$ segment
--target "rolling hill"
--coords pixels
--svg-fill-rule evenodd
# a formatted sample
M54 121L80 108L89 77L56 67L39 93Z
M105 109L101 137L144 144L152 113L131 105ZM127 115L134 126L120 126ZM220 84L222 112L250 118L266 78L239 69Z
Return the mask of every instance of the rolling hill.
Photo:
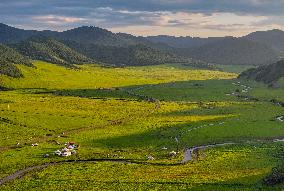
M284 31L276 29L272 30L266 31L258 31L250 34L242 38L247 39L248 39L253 41L265 44L274 48L280 51L284 51Z
M146 37L147 39L148 40L154 43L160 43L165 44L172 47L182 49L198 47L202 46L209 43L216 42L216 41L224 39L224 37L214 37L204 38L185 36L187 37L179 37L163 35L158 35L160 36L152 36Z
M229 37L222 40L207 44L197 48L193 49L187 49L187 51L184 51L183 54L186 54L191 57L197 59L212 63L228 65L260 65L269 64L277 61L280 56L280 52L279 52L268 46L260 43L238 38L229 38Z
M169 53L166 53L150 47L141 44L135 45L131 45L126 47L108 46L93 44L80 44L75 42L67 41L66 44L71 47L83 54L93 59L102 63L107 63L108 65L119 66L135 66L154 65L168 63L181 63L183 62L188 63L192 61L186 58L182 58Z
M11 44L18 44L13 46L23 54L33 59L41 59L46 61L64 65L68 64L89 62L92 60L108 65L123 66L129 66L148 65L168 63L191 63L193 59L211 63L227 65L261 65L270 64L278 61L281 56L284 49L284 32L279 30L252 33L244 37L239 38L227 37L196 38L190 37L177 37L161 35L162 36L139 37L123 33L115 33L98 27L90 26L85 26L76 28L61 32L51 31L41 31L17 29L4 24L0 24L0 43ZM48 38L40 42L34 40L34 36L42 36Z
M273 64L268 65L259 67L254 69L250 69L240 74L239 78L251 79L254 80L268 84L274 86L278 86L278 81L282 78L284 77L284 59Z
M0 43L14 43L19 42L39 33L38 31L32 30L26 30L20 29L13 27L9 26L5 24L0 23Z
M172 52L182 56L194 58L213 63L221 64L240 65L257 65L270 64L277 61L279 56L283 55L284 47L284 32L280 30L272 30L268 31L255 32L243 37L238 38L228 37L211 37L207 38L189 37L191 36L183 37L177 37L164 35L156 36L150 36L146 39L154 43L163 43L173 48L168 50Z
M191 60L176 55L167 51L169 48L168 46L160 43L154 43L149 41L145 38L122 33L113 33L107 30L97 27L90 27L84 26L61 32L51 31L35 31L19 29L2 24L0 27L0 42L13 44L12 46L25 55L33 59L42 60L58 64L73 64L89 62L93 59L102 63L109 65L115 65L119 66L128 65L146 65L161 64L171 62L190 62Z
M20 54L16 51L15 50L4 45L0 44L0 74L9 75L7 76L16 77L21 77L22 75L21 71L14 65L16 64L21 64L29 66L32 66L31 62L24 56Z
M168 49L166 45L157 44L153 43L142 37L136 37L132 35L121 33L116 34L101 28L95 27L87 27L85 26L58 33L55 37L63 42L70 47L84 55L95 60L109 65L120 66L132 66L153 65L167 63L185 62L187 63L191 61L190 59L186 59L173 53L164 50Z
M89 63L93 62L93 61L82 54L79 53L60 42L48 37L42 36L35 36L16 44L10 45L22 54L34 60L41 60L57 64L69 66L68 65L78 64Z
M57 32L51 33L49 35L61 40L66 41L71 41L82 44L93 44L107 46L127 47L127 46L140 44L141 42L137 41L135 37L133 38L128 36L116 34L109 31L108 30L97 27L91 26L83 26L81 27L80 27L58 33Z

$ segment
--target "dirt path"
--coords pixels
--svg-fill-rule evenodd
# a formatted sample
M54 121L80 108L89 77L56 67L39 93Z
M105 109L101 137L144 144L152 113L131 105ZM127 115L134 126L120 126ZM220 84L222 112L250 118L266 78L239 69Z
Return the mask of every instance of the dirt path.
M50 163L39 165L28 167L24 169L18 171L0 180L0 186L1 186L6 183L22 177L26 175L28 173L34 171L42 170L43 169L50 166L66 164L73 163L85 163L90 162L88 163L95 162L110 162L114 163L131 164L141 164L144 162L135 162L128 160L124 160L106 159L95 159L91 160L81 160L67 161Z
M24 169L18 171L0 180L0 187L4 184L6 183L22 177L26 175L28 173L34 171L41 170L47 167L55 165L59 165L73 163L81 163L102 162L120 163L125 164L135 164L156 165L162 165L158 163L152 163L141 161L142 162L137 161L121 159L92 159L90 160L74 160L58 162L50 163L39 165L28 167ZM220 147L230 145L234 145L243 144L245 143L238 143L228 142L226 143L212 144L200 146L196 146L191 148L186 149L184 153L184 157L181 163L178 163L174 165L180 164L185 164L193 159L194 151L198 150L199 149L205 149L209 148ZM280 138L278 139L274 139L268 141L272 142L284 142L284 138ZM263 143L263 140L255 140L249 142L253 143L251 142L257 142L262 141Z
M147 162L136 162L129 160L102 159L94 159L92 160L85 160L67 161L50 163L39 165L29 167L25 168L3 178L0 182L0 187L6 183L25 176L29 172L41 170L47 167L55 165L59 165L71 163L76 163L107 162L127 164L137 164L154 165ZM179 164L183 164L188 162L192 160L195 151L199 149L205 149L209 148L220 147L230 145L245 144L243 143L239 143L227 142L229 143L209 144L210 145L196 146L191 148L185 149L184 156L183 160ZM88 130L95 128L102 128L106 127L110 125L118 125L126 123L132 120L137 118L137 115L117 120L104 125L98 126L92 126L76 129L71 130L64 132L66 136L67 135L72 133L76 133ZM152 103L155 103L155 108L148 112L139 115L139 117L145 117L153 113L160 108L160 104L159 100L154 98L134 93L133 91L125 91L130 95L138 97ZM53 138L57 137L58 135L50 137L41 137L37 139L33 140L33 142L43 142ZM10 146L6 147L0 147L0 152L3 151L12 149L20 147ZM280 142L284 141L282 137L277 139L268 140L266 141ZM251 142L262 141L260 140L255 140ZM156 165L158 164L153 164Z
M194 152L200 149L205 149L209 148L220 147L230 145L237 145L244 144L249 142L250 143L270 142L284 142L284 138L282 137L277 137L279 138L265 139L252 140L248 140L245 142L241 142L237 143L231 142L215 144L211 144L207 145L197 146L190 148L185 149L184 153L184 157L181 163L186 163L192 160L194 155Z
M115 163L132 164L143 164L143 162L135 162L128 160L103 159L95 159L93 160L83 160L58 162L45 164L34 166L28 167L24 169L18 171L0 180L0 186L8 182L22 177L26 174L32 171L40 170L47 167L54 165L57 165L69 163L78 163L83 162L81 163L90 162L111 162ZM75 129L63 132L65 136L72 133L78 133L84 131L85 131L96 128L104 128L111 125L117 125L124 124L133 120L134 119L146 117L157 111L160 107L160 102L158 99L152 98L149 99L149 97L137 94L136 95L131 92L126 91L128 94L133 96L137 96L141 99L143 99L148 102L156 104L155 105L155 107L148 112L144 112L143 114L140 114L112 121L109 123L104 125L96 126L92 126ZM55 135L51 137L41 137L37 138L32 141L25 143L25 145L31 145L31 144L36 142L40 143L41 142L45 142L61 135L63 134L58 134L60 135ZM6 146L4 147L0 147L0 152L18 148L20 148L21 147L13 146Z
M23 176L27 173L35 170L40 170L44 168L53 165L51 164L43 164L45 165L40 165L36 166L28 167L24 169L18 171L6 177L1 180L0 181L0 186L6 183L7 182L14 180Z
M181 163L186 163L192 160L193 158L193 154L196 150L209 148L218 147L229 145L233 145L238 143L222 143L220 144L214 144L199 146L193 147L185 150L184 155L184 157Z
M142 161L135 161L132 159L126 160L128 159L89 159L87 160L73 160L58 162L49 163L33 166L28 167L21 170L19 170L12 174L7 176L0 180L0 187L6 183L7 183L16 179L22 178L24 176L28 173L34 171L38 171L51 166L58 165L74 163L89 163L108 162L112 163L129 164L134 164L153 165L157 166L164 165L166 164L157 163L153 163ZM177 164L172 164L175 165Z

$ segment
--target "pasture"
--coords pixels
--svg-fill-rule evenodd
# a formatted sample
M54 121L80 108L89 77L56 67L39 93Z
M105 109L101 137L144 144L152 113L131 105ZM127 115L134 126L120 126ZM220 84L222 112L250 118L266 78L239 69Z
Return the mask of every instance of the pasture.
M241 190L272 189L263 183L263 179L271 173L272 168L280 164L284 144L275 140L284 138L284 124L275 118L284 112L284 108L269 101L271 95L279 100L284 100L281 89L271 90L261 84L235 79L238 74L216 71L173 67L169 65L120 68L104 68L97 65L80 65L76 70L37 61L34 68L19 66L25 77L17 79L1 76L1 85L11 89L0 93L0 180L28 167L47 164L47 166L21 174L17 179L13 179L0 185L0 190L134 190L175 190L179 189L206 190ZM217 143L232 143L232 145L203 149L194 155L194 159L184 164L182 162L186 148ZM78 153L67 158L55 156L53 152L63 147L68 140L81 144ZM273 189L278 189L282 185L276 185ZM250 90L242 92L247 86ZM276 93L266 95L267 91ZM171 155L172 150L177 154ZM31 146L37 142L38 146ZM46 153L50 156L45 158Z

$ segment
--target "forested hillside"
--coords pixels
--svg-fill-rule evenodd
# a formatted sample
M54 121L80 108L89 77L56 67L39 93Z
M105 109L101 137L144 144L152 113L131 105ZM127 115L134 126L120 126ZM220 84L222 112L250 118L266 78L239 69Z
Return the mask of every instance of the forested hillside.
M189 50L186 53L193 58L203 60L211 63L237 65L260 65L269 64L278 61L281 53L277 51L270 47L266 45L255 42L249 40L233 38L226 38L226 39L207 44L198 48Z
M65 44L84 55L97 61L103 63L110 65L121 66L135 66L163 64L163 63L190 62L190 59L186 59L164 50L167 49L167 45L155 44L142 37L137 37L130 35L122 33L116 34L101 28L95 27L87 27L85 26L66 31L56 35L56 37L62 40Z
M278 86L277 85L278 80L284 77L284 60L279 61L279 62L265 66L262 66L254 69L250 69L244 72L240 75L240 78L251 79L269 84L274 86Z
M159 43L154 43L149 41L143 37L137 37L132 35L121 33L116 34L104 29L97 27L93 27L84 26L61 32L51 31L35 31L19 29L2 24L0 27L0 42L12 44L11 46L17 49L18 51L32 59L48 61L53 63L67 65L93 62L93 60L103 64L120 66L125 65L147 65L160 64L172 62L190 62L191 59L186 59L168 51L170 49L167 45Z
M60 42L54 39L42 36L37 36L28 39L20 43L10 45L24 55L28 56L29 57L34 60L41 60L57 64L64 65L80 64L93 62L93 61L82 54L81 54L77 52Z
M0 45L0 74L9 75L7 76L16 77L21 77L22 75L21 71L14 65L16 64L23 64L28 66L32 66L31 62L25 57L14 50L13 49L1 44Z
M274 63L280 59L283 55L284 45L283 36L284 32L279 30L252 33L244 37L237 38L229 37L213 37L207 38L185 37L177 37L161 35L162 36L139 37L124 33L115 33L98 27L90 26L85 26L76 28L61 32L51 31L39 31L18 29L1 23L0 28L0 42L10 44L23 54L33 59L38 59L58 64L68 65L73 64L87 63L95 61L104 65L125 66L131 66L148 65L168 63L185 63L190 64L194 60L199 60L210 63L228 65L262 65ZM38 40L38 36L43 37Z
M67 45L95 60L99 62L106 63L111 65L120 66L134 66L151 65L162 64L167 63L185 62L187 63L192 61L189 59L178 57L174 55L163 52L144 45L133 45L125 47L110 46L106 46L93 44L82 44L71 42L66 42Z
M248 39L257 42L265 44L274 48L280 51L284 51L284 31L276 29L272 30L266 31L262 31L254 32L244 37L246 39Z
M228 64L233 65L237 64L250 65L255 65L270 64L277 61L279 57L283 57L284 45L284 32L280 30L270 30L268 31L262 31L254 32L246 36L237 38L229 37L216 37L204 38L185 36L187 37L179 37L162 35L156 36L151 36L146 39L154 43L163 43L173 48L174 49L167 49L179 55L194 58L201 59L205 61L220 64Z
M146 39L154 43L162 43L175 48L181 48L179 49L186 48L192 48L199 47L203 45L221 40L225 38L226 37L216 37L204 38L185 36L187 37L179 37L163 35L158 35L160 36L150 36Z
M0 43L13 43L21 41L26 39L40 32L37 31L31 30L26 30L18 29L14 27L13 27L0 23Z

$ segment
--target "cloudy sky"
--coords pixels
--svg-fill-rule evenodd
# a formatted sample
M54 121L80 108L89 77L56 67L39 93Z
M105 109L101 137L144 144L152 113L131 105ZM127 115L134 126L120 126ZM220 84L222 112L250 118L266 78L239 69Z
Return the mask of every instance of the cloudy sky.
M60 31L84 25L93 25L108 29L114 32L124 32L143 36L163 34L179 36L198 36L202 37L215 36L241 36L251 32L259 30L278 29L284 29L284 0L0 0L0 22L25 29L32 29L43 30L48 29Z

